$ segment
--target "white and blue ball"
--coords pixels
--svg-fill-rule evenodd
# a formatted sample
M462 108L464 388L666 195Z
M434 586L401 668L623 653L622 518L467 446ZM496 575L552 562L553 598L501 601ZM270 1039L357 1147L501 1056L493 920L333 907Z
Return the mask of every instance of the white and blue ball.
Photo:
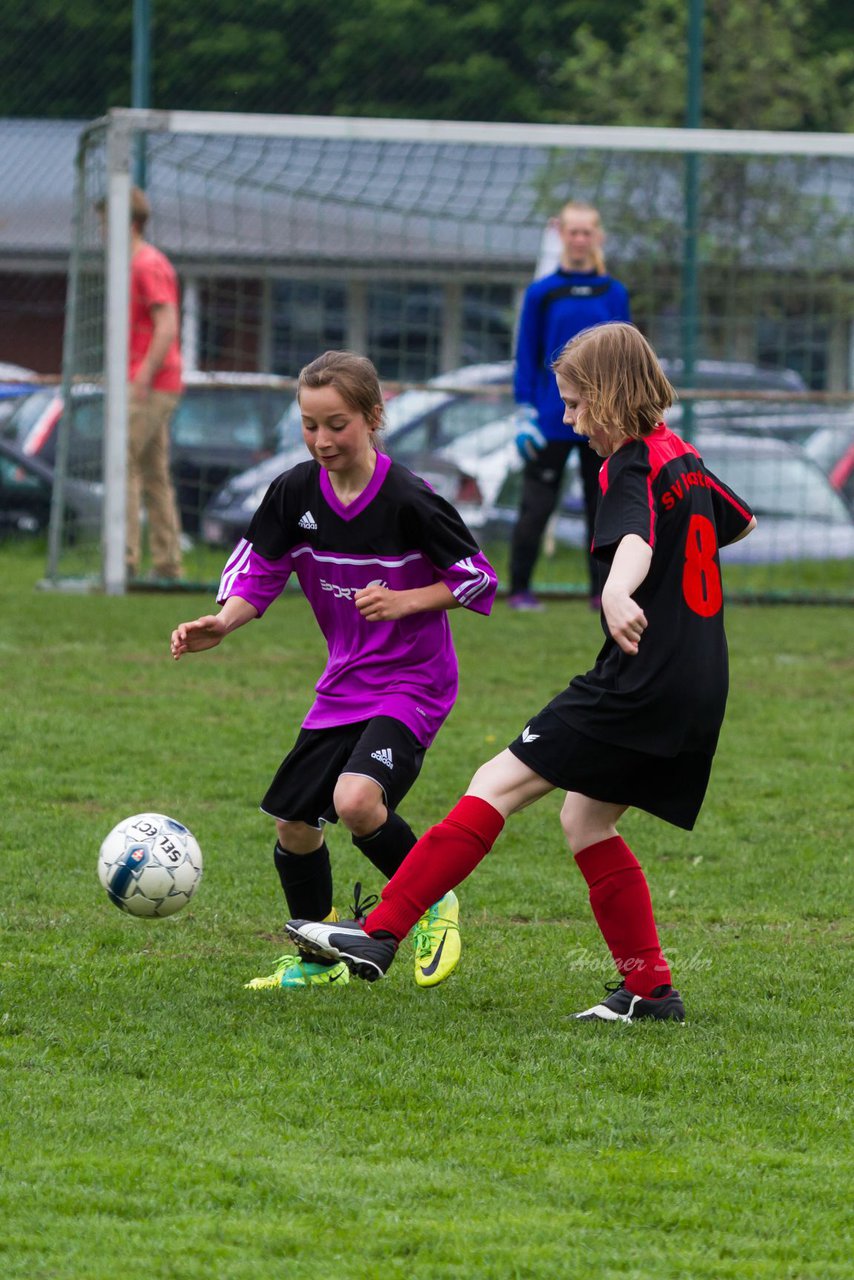
M98 862L99 878L110 899L119 909L140 917L165 917L176 913L186 905L197 889L203 871L203 857L198 843L186 826L165 815L154 813L143 813L126 818L115 826L101 844Z

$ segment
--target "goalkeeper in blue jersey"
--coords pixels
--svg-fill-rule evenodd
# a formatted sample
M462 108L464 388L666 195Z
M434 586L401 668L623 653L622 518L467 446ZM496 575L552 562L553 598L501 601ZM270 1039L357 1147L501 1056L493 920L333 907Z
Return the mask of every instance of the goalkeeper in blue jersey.
M517 340L514 392L517 403L517 445L525 463L521 501L511 545L509 606L518 610L535 610L541 607L530 586L546 525L557 503L566 462L572 449L578 446L583 481L589 549L597 500L598 458L563 420L564 412L551 366L556 356L576 333L603 323L630 320L629 299L625 286L607 274L603 252L604 235L596 208L571 201L562 208L557 224L562 253L556 270L531 284L525 294ZM592 606L599 608L598 572L590 559L590 597Z

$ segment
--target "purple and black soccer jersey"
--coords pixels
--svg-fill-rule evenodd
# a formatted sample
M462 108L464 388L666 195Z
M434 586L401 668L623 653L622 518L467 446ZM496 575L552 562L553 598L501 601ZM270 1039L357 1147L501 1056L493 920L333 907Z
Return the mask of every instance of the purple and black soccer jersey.
M648 576L633 595L649 622L636 655L625 654L606 631L606 640L592 671L575 678L550 706L562 719L589 737L656 755L674 756L683 751L714 753L726 705L728 686L728 657L724 627L719 548L730 542L749 525L752 514L745 503L708 470L696 449L661 423L647 438L627 441L603 463L592 553L609 565L622 537L636 533L650 545L653 553Z
M294 571L328 644L329 657L303 728L326 728L389 715L408 726L422 745L429 746L455 702L458 686L458 667L446 611L422 612L394 622L367 622L353 603L356 591L376 583L400 592L444 582L461 606L488 615L496 592L496 575L457 512L417 476L378 453L373 478L355 501L346 506L337 499L326 471L310 459L274 480L223 572L217 599L221 604L232 595L245 599L262 614L281 592Z

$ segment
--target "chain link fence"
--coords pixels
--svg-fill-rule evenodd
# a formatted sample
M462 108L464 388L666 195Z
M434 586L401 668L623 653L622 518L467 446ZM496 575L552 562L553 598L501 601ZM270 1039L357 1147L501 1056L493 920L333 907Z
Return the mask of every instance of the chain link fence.
M174 138L150 129L136 162L154 204L152 236L174 261L181 280L184 361L195 379L267 378L258 450L269 451L282 400L297 369L325 347L347 345L371 354L391 392L449 371L509 362L521 294L551 253L547 222L567 197L599 206L607 233L608 268L630 288L633 317L667 359L689 415L701 419L726 402L752 408L765 396L791 448L814 436L815 460L843 505L850 482L843 450L853 413L852 135L817 133L815 149L784 137L769 151L704 153L699 168L697 225L686 227L684 152L550 143L498 147L469 140L451 148L404 135L350 140L344 119L341 132L231 138L220 132ZM654 31L663 0L518 8L502 1L459 11L417 0L319 6L312 0L278 0L238 9L231 0L205 0L190 13L150 4L150 102L164 109L327 117L396 117L459 120L679 125L684 107L685 6ZM75 379L103 377L103 248L73 198L75 157L86 121L129 103L134 92L134 10L131 3L58 7L44 0L8 0L0 58L0 441L20 442L38 420L36 399L20 414L27 370L52 385L59 381L68 309L68 262L78 245ZM835 130L852 128L850 77L839 11L814 0L783 30L775 24L762 48L741 43L736 63L732 34L752 6L706 0L706 78L708 123ZM839 537L835 553L795 575L795 592L851 596ZM89 147L86 199L105 194L107 164ZM782 589L782 579L763 568L743 578L754 595ZM696 264L696 308L686 317L685 266L689 245ZM575 561L564 564L557 530L553 583L575 580ZM684 378L685 324L695 336L696 372ZM201 505L190 520L194 537L202 525ZM675 73L661 80L661 61L669 58Z

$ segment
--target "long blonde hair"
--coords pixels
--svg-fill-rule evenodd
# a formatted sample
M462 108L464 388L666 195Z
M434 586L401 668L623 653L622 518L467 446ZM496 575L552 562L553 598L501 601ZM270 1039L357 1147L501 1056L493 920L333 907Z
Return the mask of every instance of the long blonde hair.
M652 347L635 326L622 322L609 322L584 330L568 342L552 364L553 371L574 384L587 403L587 411L592 421L610 433L640 438L651 432L675 399L675 391L663 371Z

